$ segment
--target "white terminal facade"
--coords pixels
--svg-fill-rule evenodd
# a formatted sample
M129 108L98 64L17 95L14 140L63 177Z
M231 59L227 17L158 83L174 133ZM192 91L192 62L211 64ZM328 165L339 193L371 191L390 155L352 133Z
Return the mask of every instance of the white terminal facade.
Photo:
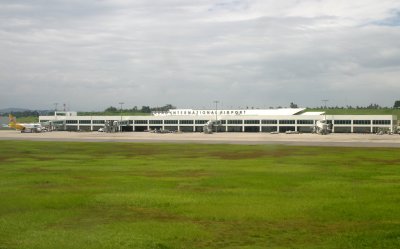
M375 133L382 130L393 132L397 126L397 116L391 115L327 115L323 112L304 112L306 108L285 108L283 109L257 109L235 110L204 110L182 109L172 109L167 112L153 112L152 115L142 116L78 116L76 112L58 112L53 116L39 116L40 122L51 121L59 130L76 131L80 130L89 131L96 131L103 127L108 122L117 122L122 131L131 132L136 132L159 129L186 132L202 132L205 124L209 121L213 121L218 120L218 132L277 132L296 131L304 133L311 132L315 126L318 120L325 120L333 126L332 133Z

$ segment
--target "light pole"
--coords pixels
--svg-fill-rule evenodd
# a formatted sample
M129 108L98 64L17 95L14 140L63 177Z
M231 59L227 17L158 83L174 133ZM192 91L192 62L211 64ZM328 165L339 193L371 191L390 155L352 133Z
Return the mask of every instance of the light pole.
M120 132L122 132L122 104L123 106L124 102L119 102L120 106L120 124L119 129L120 127Z
M212 101L215 103L215 107L216 121L215 120L216 128L216 133L218 129L218 105L219 101L215 100L216 101Z
M54 115L56 116L56 114L58 107L58 103L56 103L58 102L54 103L55 107Z
M324 99L320 101L324 102L324 109L328 108L327 107L326 104L329 100L328 99ZM326 119L326 109L324 115L325 113L324 117L325 115L325 121Z
M326 99L324 99L320 101L324 102L324 109L326 109L327 108L326 103L330 100Z

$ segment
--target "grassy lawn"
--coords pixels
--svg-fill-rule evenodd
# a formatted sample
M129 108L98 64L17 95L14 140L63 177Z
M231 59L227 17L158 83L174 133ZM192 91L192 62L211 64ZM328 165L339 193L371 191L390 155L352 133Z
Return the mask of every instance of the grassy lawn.
M13 141L0 141L0 249L107 248L151 248L155 249L178 248L338 248L400 248L400 149L292 147L286 146L159 144L35 142Z

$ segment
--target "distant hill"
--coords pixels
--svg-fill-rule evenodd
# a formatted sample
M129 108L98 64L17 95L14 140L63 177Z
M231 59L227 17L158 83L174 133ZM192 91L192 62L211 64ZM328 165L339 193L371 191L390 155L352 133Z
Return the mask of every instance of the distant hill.
M23 108L15 108L11 107L13 108L6 108L0 109L0 115L9 114L7 113L19 114L16 116L29 116L33 115L35 116L34 112L40 115L46 115L50 112L54 112L53 111L47 110L34 110Z
M16 108L12 107L10 108L6 108L0 109L0 113L18 112L30 111L30 109L22 108Z

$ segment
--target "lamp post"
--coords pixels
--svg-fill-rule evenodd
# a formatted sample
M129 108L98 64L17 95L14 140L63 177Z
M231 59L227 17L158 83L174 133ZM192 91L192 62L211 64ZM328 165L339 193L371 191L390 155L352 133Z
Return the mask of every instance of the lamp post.
M328 108L327 107L326 104L329 100L328 99L324 99L320 101L324 102L324 109ZM326 109L324 115L325 113L324 117L325 115L325 121L326 119Z
M55 108L54 110L54 114L56 117L56 113L58 109L58 103L56 103L58 102L54 103Z
M324 102L324 109L326 109L327 108L326 103L330 100L326 99L324 99L320 101Z
M120 127L120 132L122 132L122 104L123 106L124 102L119 102L120 106L120 122L119 129Z
M216 133L218 129L218 122L217 124L218 120L218 105L219 101L216 100L212 102L216 103L215 104L215 110L216 118L215 122L216 126Z

